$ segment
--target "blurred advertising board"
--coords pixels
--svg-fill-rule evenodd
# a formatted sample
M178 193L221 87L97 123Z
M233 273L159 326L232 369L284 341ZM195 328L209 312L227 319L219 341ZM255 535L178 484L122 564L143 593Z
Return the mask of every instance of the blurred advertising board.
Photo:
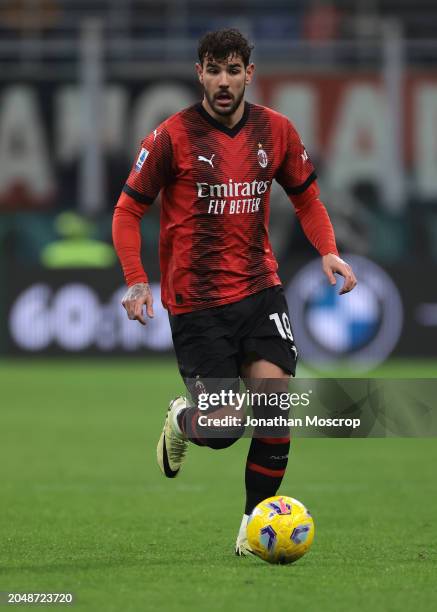
M261 71L248 92L249 100L268 105L290 117L296 124L326 184L334 190L346 189L360 181L371 181L382 189L387 179L387 143L390 139L387 127L392 110L385 96L381 75L368 71L351 73L346 70L334 70L330 73L269 73ZM35 78L32 82L14 82L13 71L0 80L0 210L23 208L39 209L62 202L62 206L76 207L81 195L80 186L81 165L85 158L87 135L83 120L81 87L68 76L51 80ZM127 71L125 79L108 78L99 95L101 125L98 140L103 160L102 189L102 209L116 200L140 140L154 129L166 117L199 100L200 92L192 70L188 68L177 76L168 72L154 76L145 70L136 78ZM402 87L401 114L399 141L402 149L401 162L411 177L411 188L416 199L426 200L437 196L437 149L434 135L437 128L437 79L434 72L406 72Z
M333 364L347 361L358 367L362 364L377 364L390 356L409 357L435 357L437 342L437 296L429 280L432 276L432 264L413 270L404 265L385 269L366 258L351 255L345 257L352 263L360 283L350 295L338 296L338 290L329 286L321 271L319 259L289 262L280 267L281 277L288 300L294 336L302 359L309 362ZM167 315L160 302L158 282L153 283L155 317L145 327L128 319L121 303L124 288L118 269L53 271L38 269L15 269L6 284L7 299L2 320L3 355L142 355L171 352L172 344Z

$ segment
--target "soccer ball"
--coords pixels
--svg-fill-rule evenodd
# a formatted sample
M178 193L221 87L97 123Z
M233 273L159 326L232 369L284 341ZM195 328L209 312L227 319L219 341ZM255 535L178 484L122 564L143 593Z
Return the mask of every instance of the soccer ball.
M275 496L266 499L258 504L254 509L248 519L247 532L248 541L254 553L262 559L270 563L279 564L289 564L300 558L310 549L314 536L314 523L311 515L303 504L294 498L283 496Z

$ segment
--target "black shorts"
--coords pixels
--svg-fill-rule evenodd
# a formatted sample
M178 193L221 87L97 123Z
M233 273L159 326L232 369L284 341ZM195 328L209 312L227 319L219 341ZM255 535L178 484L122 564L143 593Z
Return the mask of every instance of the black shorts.
M263 359L279 366L286 372L294 376L296 367L297 353L294 343L287 305L282 286L274 286L247 297L238 302L178 315L169 315L172 336L180 372L184 380L200 378L221 378L234 379L240 376L241 366L245 361Z

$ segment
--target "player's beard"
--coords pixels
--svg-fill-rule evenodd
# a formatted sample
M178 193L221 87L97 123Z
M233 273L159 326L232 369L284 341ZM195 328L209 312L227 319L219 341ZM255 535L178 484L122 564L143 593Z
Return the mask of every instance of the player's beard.
M242 91L238 97L234 98L233 103L226 109L220 108L220 106L216 105L215 100L215 96L210 95L208 91L204 89L205 96L208 102L209 106L213 109L216 114L223 116L229 116L236 112L243 100L245 92L245 85Z

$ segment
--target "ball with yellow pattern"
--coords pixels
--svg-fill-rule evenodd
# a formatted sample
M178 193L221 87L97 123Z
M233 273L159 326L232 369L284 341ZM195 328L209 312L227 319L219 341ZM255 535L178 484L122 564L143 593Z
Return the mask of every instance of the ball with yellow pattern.
M272 564L289 564L303 556L310 549L314 536L314 521L306 507L299 501L293 498L285 496L274 496L264 500L255 507L248 520L247 533L248 541L254 553L262 559Z

